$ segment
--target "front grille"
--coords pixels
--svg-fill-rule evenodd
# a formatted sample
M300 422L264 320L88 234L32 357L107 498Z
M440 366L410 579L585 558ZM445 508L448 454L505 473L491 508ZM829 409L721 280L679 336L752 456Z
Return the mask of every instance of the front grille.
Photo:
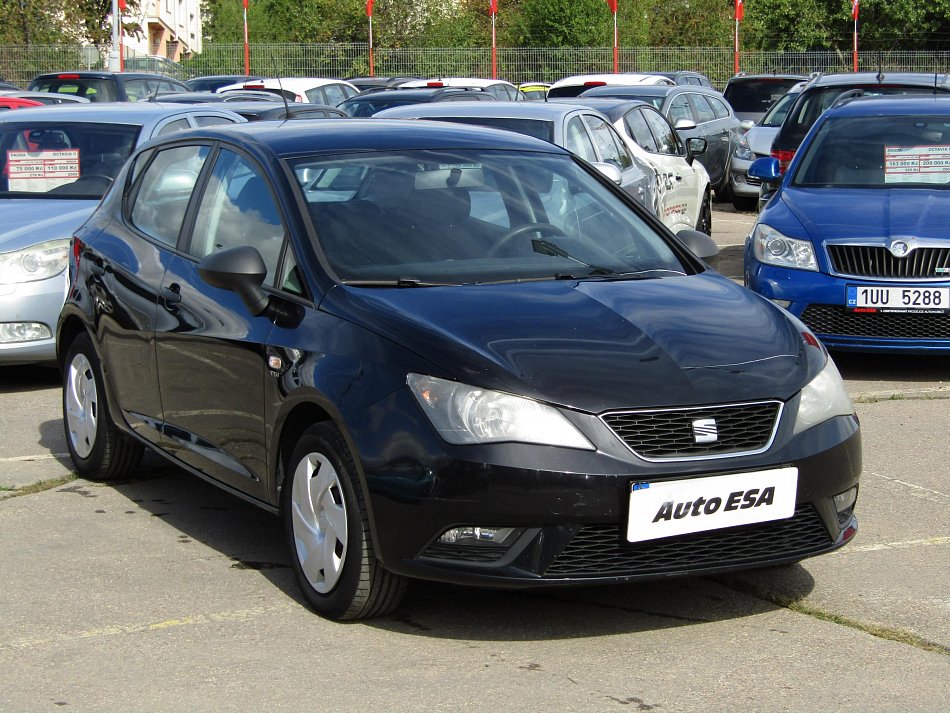
M770 401L753 403L648 411L633 411L609 413L602 417L607 426L636 454L645 459L678 459L760 452L770 445L781 411L781 402ZM694 422L715 420L716 440L709 442L698 442Z
M947 278L950 274L950 248L916 248L902 258L895 257L887 248L879 246L829 245L827 247L833 270L840 275L871 278Z
M814 304L805 309L801 319L817 334L902 339L950 339L950 314L896 313L852 313L837 305L828 305Z
M505 546L480 545L476 546L460 546L452 544L445 544L436 542L432 544L422 553L421 557L434 559L476 563L488 563L498 561L508 552L509 548Z
M547 578L627 576L681 572L717 567L748 566L786 558L803 558L821 551L834 543L811 504L797 506L793 517L783 520L756 524L627 545L621 542L623 534L617 525L584 526L542 575Z

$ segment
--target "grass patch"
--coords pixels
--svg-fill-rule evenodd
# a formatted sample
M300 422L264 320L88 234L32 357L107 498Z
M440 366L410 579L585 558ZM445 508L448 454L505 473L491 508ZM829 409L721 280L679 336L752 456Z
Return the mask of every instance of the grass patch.
M34 494L58 487L78 478L74 473L61 477L39 481L20 488L15 488L1 487L0 492L10 493L2 499L9 499L22 496Z

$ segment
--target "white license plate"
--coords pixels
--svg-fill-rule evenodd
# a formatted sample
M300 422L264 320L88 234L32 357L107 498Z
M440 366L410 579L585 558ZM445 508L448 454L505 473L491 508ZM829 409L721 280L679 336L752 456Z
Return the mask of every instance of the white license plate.
M660 482L636 483L631 484L627 538L629 543L788 518L794 514L797 488L797 467L787 467L761 471Z
M846 307L853 309L873 309L883 312L942 312L950 310L950 288L931 287L881 286L865 286L847 285L846 290Z

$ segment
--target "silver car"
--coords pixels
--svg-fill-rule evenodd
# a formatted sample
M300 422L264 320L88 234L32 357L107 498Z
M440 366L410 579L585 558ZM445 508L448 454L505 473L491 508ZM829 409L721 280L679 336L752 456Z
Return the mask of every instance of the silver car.
M240 115L216 107L130 103L51 106L10 112L0 116L0 364L54 363L56 354L53 330L65 299L70 238L93 212L132 150L149 139L191 127L245 122Z
M657 215L657 173L651 166L632 153L607 116L589 107L543 102L448 102L416 104L384 110L374 115L375 118L411 119L428 119L485 126L507 130L540 138L565 148L581 158L595 165L653 214Z

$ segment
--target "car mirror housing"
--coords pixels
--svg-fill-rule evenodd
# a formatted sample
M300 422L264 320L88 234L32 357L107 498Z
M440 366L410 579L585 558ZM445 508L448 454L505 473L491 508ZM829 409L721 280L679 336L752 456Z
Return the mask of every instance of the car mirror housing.
M686 146L688 151L688 155L690 158L705 153L708 147L707 139L700 137L692 137L686 140Z
M591 164L603 175L617 185L622 185L622 175L620 169L614 164L606 162L595 162Z
M692 229L683 229L676 234L680 239L694 254L703 259L712 258L719 254L719 248L710 236L700 231Z
M783 177L780 171L779 163L778 159L771 157L764 157L753 161L748 170L748 175L752 177L757 178L766 183L772 184L781 182Z
M698 126L694 121L685 118L681 118L675 121L674 127L676 131L685 131L694 129Z
M258 316L268 309L269 296L260 288L267 273L267 268L260 253L253 247L244 245L208 254L198 263L198 271L202 278L211 286L236 292L253 315Z

